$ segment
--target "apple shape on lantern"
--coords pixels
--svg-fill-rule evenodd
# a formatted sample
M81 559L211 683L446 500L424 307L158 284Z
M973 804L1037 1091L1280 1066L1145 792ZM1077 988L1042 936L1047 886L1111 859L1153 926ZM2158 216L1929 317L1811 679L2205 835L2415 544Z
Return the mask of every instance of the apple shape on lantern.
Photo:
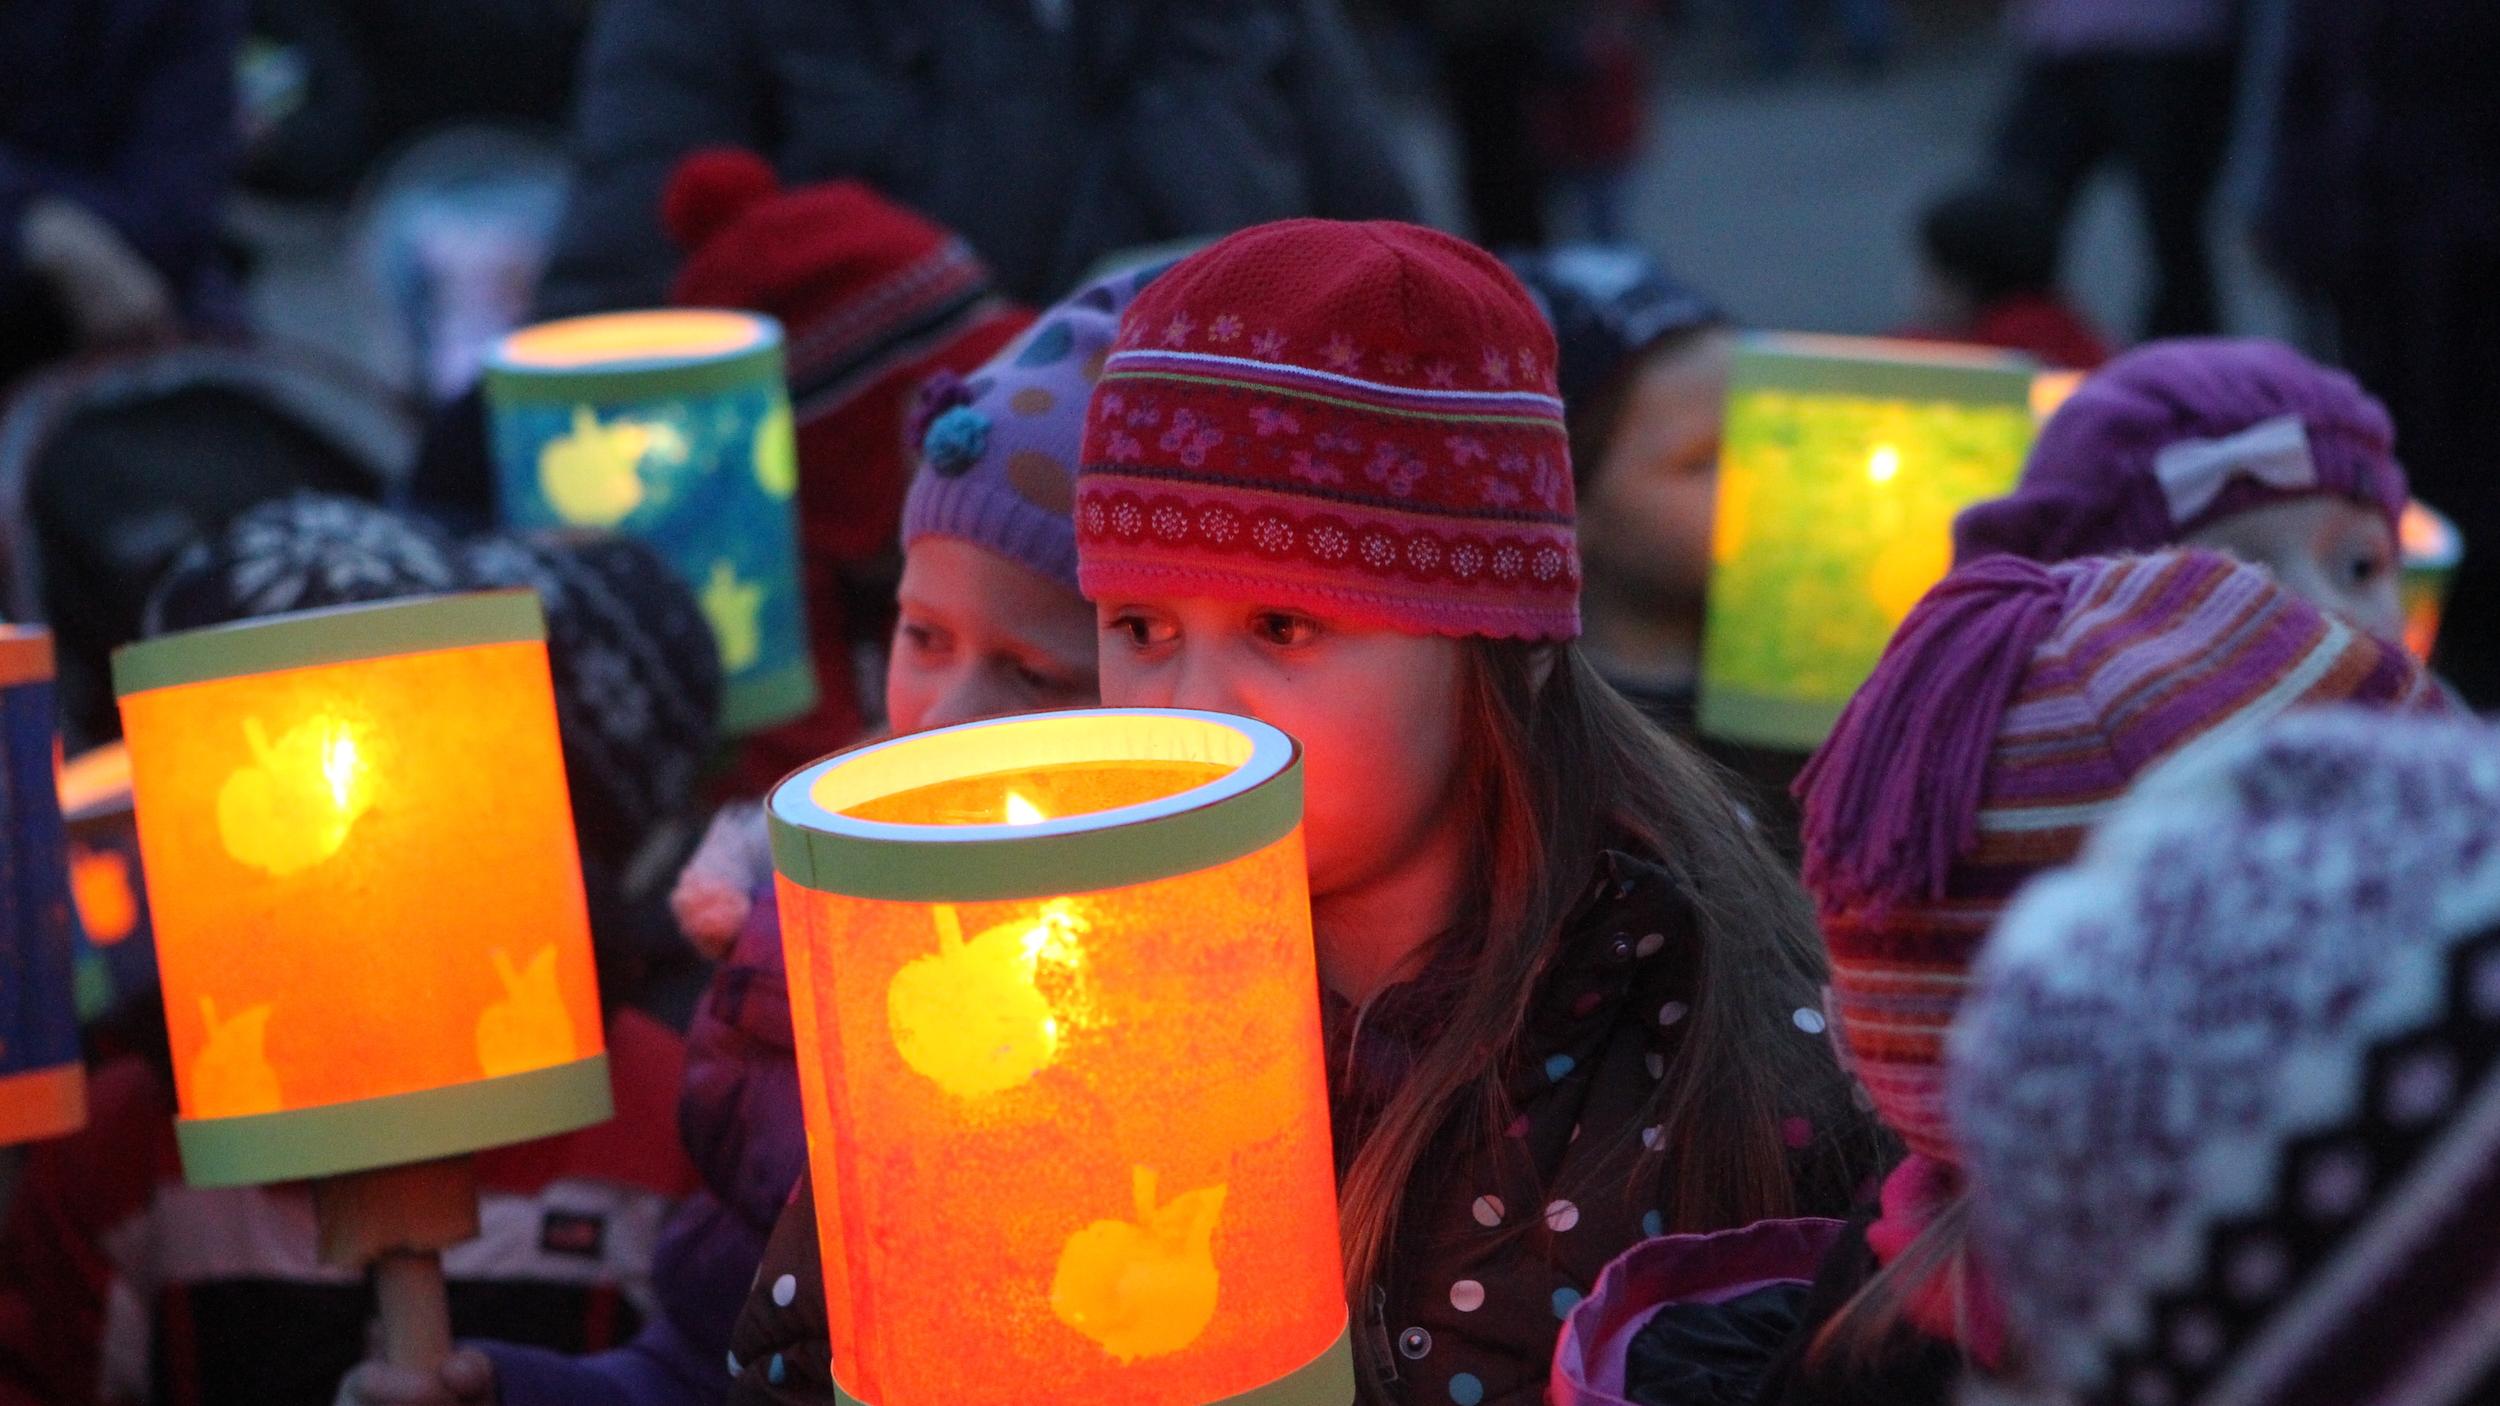
M626 421L604 425L587 405L574 407L572 431L547 442L539 453L539 484L542 495L559 518L567 524L605 529L615 526L640 507L645 495L641 472L644 457L656 448L665 450L673 431Z
M1142 1167L1132 1170L1136 1222L1098 1221L1073 1234L1062 1251L1051 1290L1052 1310L1061 1321L1123 1363L1175 1353L1196 1342L1213 1320L1221 1282L1212 1252L1212 1239L1223 1209L1227 1188L1222 1184L1177 1195L1167 1204L1157 1204L1157 1173Z
M371 804L371 781L352 729L336 718L317 716L293 726L272 745L259 718L246 718L243 727L253 760L230 773L219 789L216 809L221 840L227 853L238 862L281 878L312 867L338 853L357 820Z
M491 956L506 996L481 1011L474 1036L480 1065L489 1078L562 1064L575 1057L574 1030L556 978L554 945L539 947L525 967L516 970L503 948L493 949Z
M967 943L955 907L941 904L932 909L941 944L936 955L917 958L898 971L888 988L889 1028L905 1065L960 1097L980 1097L1020 1086L1048 1066L1056 1054L1062 1025L1037 982L1045 955L1069 963L1083 922L1070 913L992 926Z
M754 433L753 446L754 471L759 487L771 498L787 499L793 496L798 483L798 465L794 438L792 412L787 404L776 404L759 423Z
M199 998L207 1042L190 1067L191 1094L200 1117L229 1117L275 1112L284 1106L278 1076L265 1055L266 1030L274 1014L274 1004L263 1003L221 1020L212 997Z

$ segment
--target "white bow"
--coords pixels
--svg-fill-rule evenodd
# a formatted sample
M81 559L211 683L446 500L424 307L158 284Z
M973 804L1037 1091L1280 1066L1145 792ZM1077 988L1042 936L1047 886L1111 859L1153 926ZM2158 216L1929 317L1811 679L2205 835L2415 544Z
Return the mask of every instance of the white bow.
M2156 454L2152 468L2167 500L2172 523L2185 524L2204 511L2235 478L2246 478L2286 492L2317 487L2318 480L2303 421L2297 414L2284 414L2220 439L2179 441Z

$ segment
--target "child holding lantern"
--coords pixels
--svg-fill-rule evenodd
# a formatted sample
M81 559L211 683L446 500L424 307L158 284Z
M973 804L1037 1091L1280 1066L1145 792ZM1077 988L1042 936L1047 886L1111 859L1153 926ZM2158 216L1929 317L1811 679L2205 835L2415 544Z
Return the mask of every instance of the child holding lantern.
M1704 763L1645 724L1581 656L1573 484L1551 332L1515 278L1479 249L1412 226L1299 221L1242 232L1176 267L1132 305L1091 406L1077 503L1081 582L1100 613L1104 702L1246 713L1286 729L1305 746L1309 859L1340 1166L1345 1270L1366 1399L1468 1406L1540 1399L1557 1325L1611 1257L1642 1236L1843 1207L1876 1168L1876 1143L1822 1037L1821 958L1802 898Z
M1880 1216L1839 1239L1803 1305L1806 1321L1756 1400L1792 1406L1831 1401L1944 1402L1965 1355L1984 1364L2004 1354L1995 1301L1965 1260L1960 1149L1942 1107L1941 1043L1983 939L2012 894L2035 873L2069 858L2137 776L2210 738L2238 734L2290 709L2349 702L2394 711L2442 711L2445 700L2406 654L2326 614L2258 569L2206 551L2169 551L2146 557L2090 558L2047 567L2002 556L1959 568L1921 600L1798 784L1804 804L1806 875L1832 956L1831 1006L1838 1038L1881 1116L1912 1154L1884 1182ZM1594 1406L1603 1396L1567 1396L1566 1406Z
M2408 499L2407 476L2393 453L2393 426L2384 407L2349 376L2316 364L2279 342L2218 338L2159 341L2126 353L2085 380L2044 426L2013 494L1966 509L1955 524L1955 560L1964 563L2001 552L2041 562L2184 545L2210 547L2264 567L2290 588L2356 626L2387 640L2402 639L2397 525Z

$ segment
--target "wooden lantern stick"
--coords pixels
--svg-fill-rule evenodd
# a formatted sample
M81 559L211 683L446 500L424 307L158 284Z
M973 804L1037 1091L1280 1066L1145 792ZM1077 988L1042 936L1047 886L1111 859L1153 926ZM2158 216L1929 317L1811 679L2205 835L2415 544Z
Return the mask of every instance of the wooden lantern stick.
M344 1268L371 1270L376 1295L383 1361L424 1372L437 1371L452 1350L449 1313L440 1252L479 1233L476 1182L471 1158L459 1157L324 1178L313 1183L322 1262Z

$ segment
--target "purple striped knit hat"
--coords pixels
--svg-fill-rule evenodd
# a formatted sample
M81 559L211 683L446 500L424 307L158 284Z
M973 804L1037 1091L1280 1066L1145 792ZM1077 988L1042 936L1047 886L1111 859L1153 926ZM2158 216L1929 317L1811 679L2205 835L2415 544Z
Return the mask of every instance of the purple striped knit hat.
M2326 709L2208 750L2149 779L2094 836L2079 863L2026 889L1983 956L1947 1051L1950 1105L1968 1157L1973 1245L2026 1342L2033 1384L2084 1406L2359 1403L2453 1406L2500 1401L2500 1242L2491 1218L2500 1198L2500 733L2475 720L2401 720Z
M2316 364L2280 343L2257 339L2178 339L2149 343L2114 360L2086 380L2044 426L2013 493L1964 510L1955 525L1956 561L1967 562L1999 552L2044 562L2158 549L2223 519L2274 502L2321 495L2341 496L2383 512L2392 530L2409 497L2406 476L2393 454L2393 425L2384 407L2351 377Z
M1975 955L2007 901L2035 873L2073 858L2086 834L2145 769L2206 738L2243 731L2295 707L2341 701L2438 712L2444 699L2407 655L2329 617L2255 567L2206 551L2172 551L2144 557L2090 558L2046 567L2010 556L1985 559L1954 571L1917 605L1800 779L1806 878L1832 958L1832 1002L1845 1045L1881 1116L1917 1153L1959 1164L1941 1105L1941 1047Z

